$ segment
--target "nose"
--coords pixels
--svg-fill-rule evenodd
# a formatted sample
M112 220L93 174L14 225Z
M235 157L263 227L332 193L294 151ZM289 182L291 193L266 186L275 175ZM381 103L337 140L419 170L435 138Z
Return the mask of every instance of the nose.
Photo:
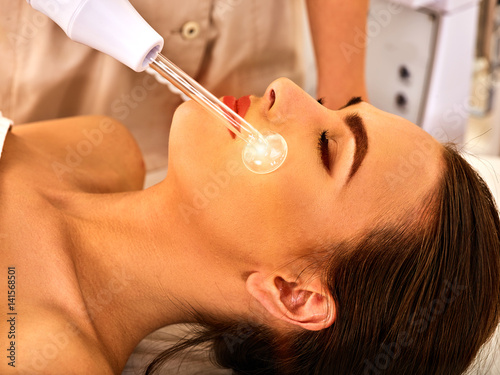
M305 116L311 109L319 106L316 100L309 95L293 82L287 78L279 78L271 83L266 90L264 96L264 103L267 119L276 126L284 125L285 123L289 123L293 120L299 120L301 116Z
M341 111L333 111L320 104L316 99L311 96L290 80L286 78L281 78L272 82L266 90L263 101L265 108L265 116L267 123L272 130L281 134L287 141L293 139L308 139L313 131L319 134L327 128L330 137L341 138L352 133L346 125Z

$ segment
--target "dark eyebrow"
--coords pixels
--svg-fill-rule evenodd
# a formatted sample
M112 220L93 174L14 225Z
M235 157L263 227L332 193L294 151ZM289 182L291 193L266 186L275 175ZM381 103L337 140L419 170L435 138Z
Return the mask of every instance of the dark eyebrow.
M349 175L346 183L348 183L357 171L359 168L367 153L368 149L368 139L366 129L362 118L356 113L351 113L344 118L345 123L352 133L354 137L355 141L355 149L353 161ZM361 97L354 97L349 100L347 104L339 109L344 109L348 107L359 103L363 101Z
M359 168L367 153L368 149L368 139L364 123L361 117L356 113L347 115L344 119L344 121L353 134L355 139L355 149L353 161L347 182L352 178Z
M339 108L339 110L344 109L350 106L357 104L361 102L363 102L362 97L358 96L359 97L353 97L349 100L347 104Z

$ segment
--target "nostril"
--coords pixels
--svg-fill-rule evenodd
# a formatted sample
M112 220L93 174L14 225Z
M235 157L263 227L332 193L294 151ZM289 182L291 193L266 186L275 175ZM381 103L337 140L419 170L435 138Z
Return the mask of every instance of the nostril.
M275 102L275 97L276 97L274 89L271 89L270 94L270 104L269 109L271 109Z

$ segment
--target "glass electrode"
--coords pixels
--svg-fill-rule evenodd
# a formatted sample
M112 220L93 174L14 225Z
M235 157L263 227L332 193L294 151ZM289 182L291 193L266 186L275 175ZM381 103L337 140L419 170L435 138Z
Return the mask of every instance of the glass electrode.
M281 166L287 155L287 145L285 140L280 134L269 131L262 134L236 113L169 60L159 53L154 60L152 57L150 67L157 72L190 98L199 103L202 107L222 120L224 125L241 139L246 142L242 155L243 163L250 171L260 174L264 174L272 172Z
M250 171L262 174L274 171L283 163L287 154L287 144L280 134L269 132L263 135L237 114L171 62L159 53L164 45L164 40L138 13L128 0L27 0L30 5L56 22L72 40L94 48L116 59L137 72L143 71L149 66L191 99L202 105L206 110L223 120L223 124L247 143L243 151L243 162Z

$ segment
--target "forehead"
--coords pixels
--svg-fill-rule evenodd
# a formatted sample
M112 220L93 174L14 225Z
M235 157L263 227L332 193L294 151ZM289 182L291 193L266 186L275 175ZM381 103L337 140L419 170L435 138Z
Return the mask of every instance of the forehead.
M438 142L422 129L403 118L381 111L366 103L362 103L345 110L357 112L363 119L368 137L368 152L357 174L343 192L346 201L357 202L359 212L365 216L364 220L367 225L377 219L384 221L392 219L384 215L390 215L394 216L417 207L424 197L436 187L442 169L441 146Z

